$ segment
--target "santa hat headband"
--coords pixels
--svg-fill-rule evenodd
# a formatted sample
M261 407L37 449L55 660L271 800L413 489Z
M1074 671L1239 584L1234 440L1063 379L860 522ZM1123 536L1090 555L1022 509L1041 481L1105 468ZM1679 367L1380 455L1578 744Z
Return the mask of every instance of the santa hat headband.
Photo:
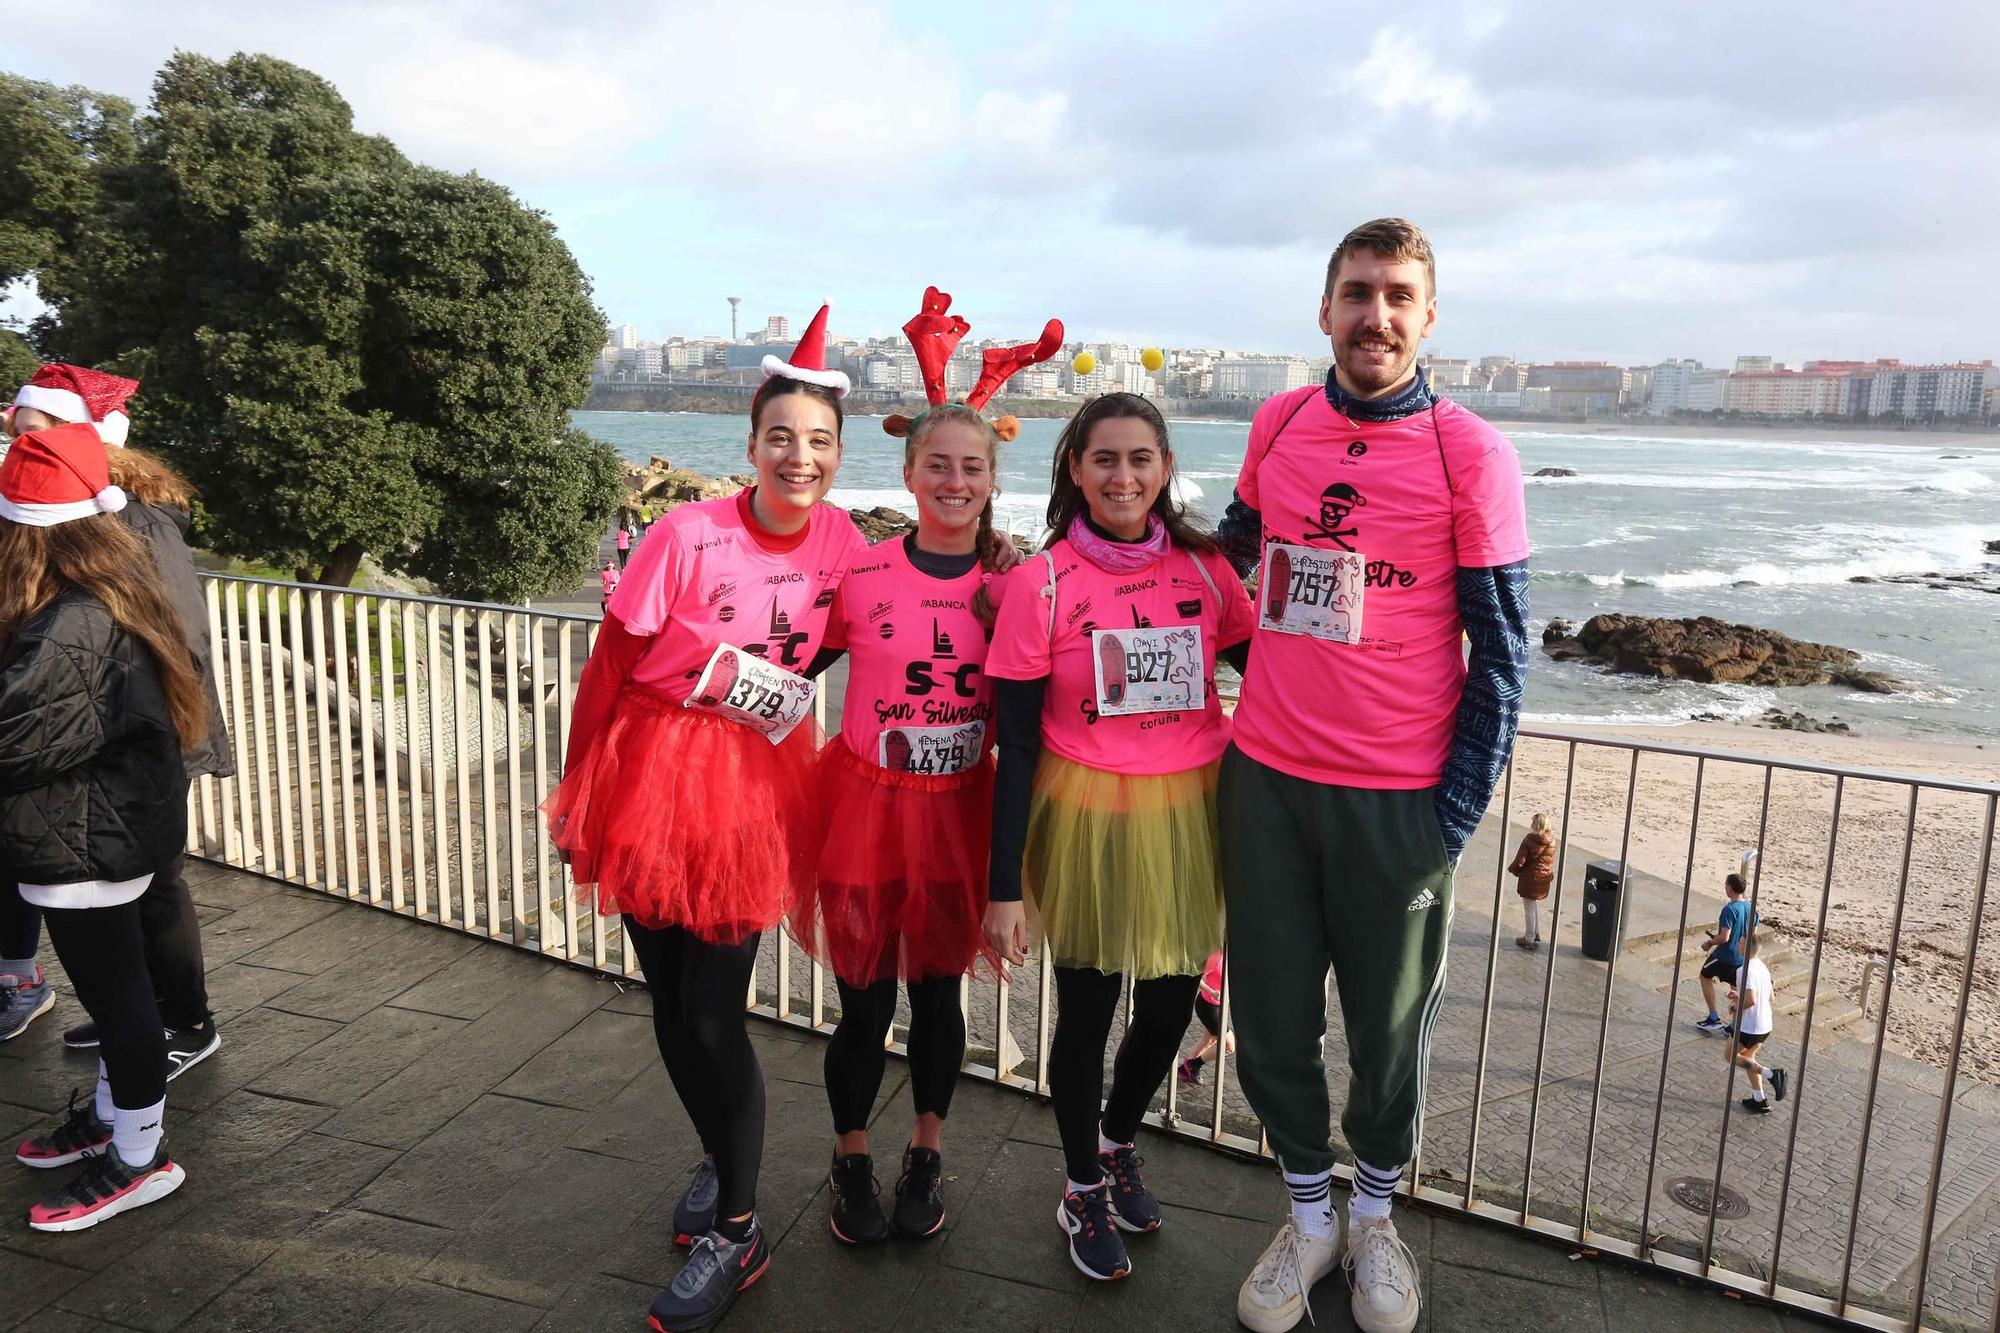
M846 397L851 387L849 377L841 371L828 369L825 364L825 344L829 305L823 304L813 318L788 361L770 353L762 359L762 369L766 378L779 377L792 379L832 389L838 398Z
M84 367L60 363L44 364L15 396L13 407L34 409L65 423L92 423L105 445L123 446L127 440L130 422L124 405L140 386L138 382Z
M918 313L902 327L913 348L929 403L934 407L948 402L946 366L971 325L963 316L948 313L953 297L929 285L923 295ZM1065 329L1059 320L1050 318L1037 341L1001 348L983 349L981 373L964 402L975 410L982 409L1009 378L1030 366L1051 359L1061 348ZM916 421L900 413L884 419L884 429L893 436L905 436L915 427ZM996 435L1010 441L1018 434L1019 422L1009 415L992 422Z
M127 505L124 491L110 483L106 445L91 423L75 423L23 434L14 440L0 466L0 517L30 527L52 527L68 521L121 511Z

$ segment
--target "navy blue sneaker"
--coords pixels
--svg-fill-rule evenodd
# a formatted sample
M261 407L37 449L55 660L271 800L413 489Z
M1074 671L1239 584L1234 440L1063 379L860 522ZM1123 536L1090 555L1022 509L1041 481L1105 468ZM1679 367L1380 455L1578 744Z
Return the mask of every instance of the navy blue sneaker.
M1147 1189L1140 1172L1144 1159L1128 1144L1111 1152L1100 1152L1099 1160L1110 1187L1110 1204L1112 1220L1119 1229L1130 1232L1147 1233L1158 1229L1163 1218L1160 1205Z
M654 1333L699 1333L720 1321L739 1294L759 1280L769 1268L771 1252L760 1224L753 1218L749 1236L742 1242L732 1242L713 1231L696 1239L683 1271L655 1299L649 1312L648 1327Z
M712 1158L704 1156L688 1169L693 1179L674 1210L675 1244L684 1248L694 1246L697 1237L704 1235L714 1227L719 1193L719 1182Z
M33 1020L48 1012L56 1002L54 992L36 967L37 976L33 979L9 974L0 975L0 1041L10 1040L22 1034Z
M1129 1275L1132 1267L1123 1242L1111 1217L1109 1184L1079 1193L1064 1192L1055 1217L1067 1237L1069 1254L1075 1267L1087 1277L1100 1281L1116 1281Z

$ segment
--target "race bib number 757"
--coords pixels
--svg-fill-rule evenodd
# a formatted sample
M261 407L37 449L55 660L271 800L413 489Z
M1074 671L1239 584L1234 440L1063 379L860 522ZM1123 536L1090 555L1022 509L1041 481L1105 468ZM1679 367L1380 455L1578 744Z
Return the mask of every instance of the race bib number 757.
M1349 645L1361 643L1366 559L1362 554L1281 543L1266 546L1259 610L1260 627L1274 632L1306 636Z
M812 709L817 683L727 644L717 647L687 702L686 707L716 714L760 732L774 745L781 743Z

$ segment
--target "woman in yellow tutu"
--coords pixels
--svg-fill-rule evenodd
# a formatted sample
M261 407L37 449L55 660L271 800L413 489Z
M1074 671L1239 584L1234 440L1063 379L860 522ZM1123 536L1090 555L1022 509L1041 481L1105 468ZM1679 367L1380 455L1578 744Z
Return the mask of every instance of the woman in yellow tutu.
M1247 595L1211 538L1191 525L1171 489L1173 463L1166 423L1147 399L1117 392L1091 400L1066 424L1052 468L1048 549L1010 572L985 670L995 682L999 752L986 932L997 953L1019 964L1027 938L1026 892L1054 967L1059 1009L1048 1067L1069 1180L1056 1215L1076 1267L1094 1280L1122 1279L1132 1269L1120 1233L1157 1230L1161 1210L1141 1179L1133 1141L1139 1121L1173 1065L1208 957L1219 946L1221 903L1216 837L1215 778L1228 730L1213 687L1217 653L1249 640L1254 616ZM1104 1048L1127 974L1135 981L1131 1020L1117 1055L1108 1102L1102 1101Z

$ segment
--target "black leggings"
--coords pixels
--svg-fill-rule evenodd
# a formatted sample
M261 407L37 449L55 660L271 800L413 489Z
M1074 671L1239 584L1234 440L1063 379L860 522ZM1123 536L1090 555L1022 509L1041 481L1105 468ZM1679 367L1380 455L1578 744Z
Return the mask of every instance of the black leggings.
M163 1026L147 966L140 907L137 901L114 907L83 909L43 909L49 937L80 1003L98 1027L102 1058L117 1108L140 1111L165 1099L167 1058Z
M714 1160L719 1183L718 1219L736 1218L753 1211L763 1146L766 1103L763 1071L747 1032L746 998L757 955L759 935L734 945L710 944L682 927L647 928L628 915L623 918L626 933L652 993L656 1041L672 1083L706 1151Z
M199 920L184 876L185 852L177 849L158 871L137 904L143 934L147 969L155 987L160 1015L167 1027L199 1028L210 1020ZM23 959L37 955L43 910L25 902L12 882L0 881L0 958Z
M1123 989L1123 974L1057 966L1054 970L1059 1009L1050 1050L1049 1081L1069 1178L1082 1184L1099 1179L1099 1107L1103 1134L1116 1142L1132 1142L1145 1110L1165 1080L1189 1024L1200 978L1196 975L1163 977L1136 982L1130 1021L1116 1056L1109 1100L1103 1101L1103 1052Z
M24 960L36 957L41 933L42 910L22 898L13 880L0 879L0 959Z
M884 1043L896 1010L896 979L892 977L860 989L836 978L842 1013L824 1056L824 1078L837 1135L864 1130L883 1077L886 1058ZM911 980L906 985L912 1015L907 1045L912 1097L917 1114L947 1115L965 1051L965 1023L959 1000L958 977Z

